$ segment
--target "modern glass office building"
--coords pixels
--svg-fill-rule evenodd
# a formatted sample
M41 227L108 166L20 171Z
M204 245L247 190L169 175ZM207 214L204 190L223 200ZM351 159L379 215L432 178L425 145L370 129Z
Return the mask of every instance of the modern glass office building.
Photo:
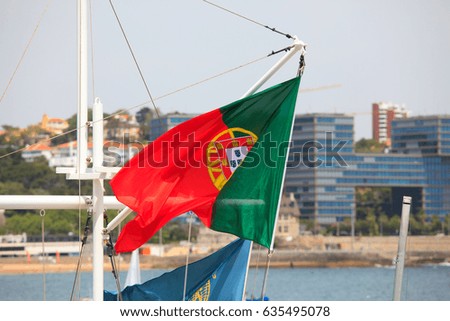
M199 114L189 114L174 112L176 113L171 113L163 115L159 118L152 119L150 122L150 141L154 140L164 133L185 121L191 119Z
M348 116L335 114L296 115L285 183L285 192L293 193L298 202L302 217L314 218L320 223L329 223L336 222L336 218L351 217L355 214L354 187L344 183L339 184L337 181L343 177L349 166L348 161L354 155L353 142L353 118Z
M418 154L422 156L425 179L426 179L423 190L423 201L426 214L442 216L450 213L450 116L439 115L441 116L424 116L411 118L393 122L392 131L393 141L392 152L398 154Z
M340 114L308 114L310 115L296 115L285 185L286 192L294 194L299 205L302 217L308 217L320 224L333 223L348 218L354 218L356 213L355 192L356 187L391 187L394 205L392 214L400 214L402 195L413 196L413 207L422 208L427 215L437 215L441 217L450 214L450 116L419 117L395 120L392 124L392 151L388 153L355 153L353 141L353 117Z

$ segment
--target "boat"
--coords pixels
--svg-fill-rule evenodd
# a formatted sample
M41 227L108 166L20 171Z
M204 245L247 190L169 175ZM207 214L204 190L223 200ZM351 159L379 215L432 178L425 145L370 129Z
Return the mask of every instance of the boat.
M51 209L75 209L88 211L87 230L92 228L92 256L93 278L92 301L104 301L104 241L110 239L110 233L133 211L118 200L115 196L104 196L104 187L105 181L113 178L120 169L116 167L105 167L103 156L103 104L99 98L95 98L92 108L93 112L92 119L88 119L88 91L87 87L88 77L88 0L78 0L78 24L79 28L78 37L78 100L77 123L77 162L75 167L62 167L56 168L56 172L66 176L66 180L85 181L92 181L93 195L0 195L0 208L7 209L30 209L34 210ZM240 99L244 99L253 95L287 62L299 53L299 70L303 72L304 65L305 43L295 36L283 34L291 40L291 45L278 51L272 51L270 55L284 53L283 57L279 60L250 87ZM103 214L106 209L113 209L121 211L114 219L105 226ZM108 242L109 249L108 254L114 267L114 252L112 242ZM92 127L92 156L88 154L88 143ZM86 233L82 241L80 257L88 234ZM260 297L265 298L265 283ZM113 10L117 19L117 13L110 1ZM127 39L128 47L133 55L130 44ZM120 29L124 32L123 28L118 18ZM279 31L273 28L268 28L279 33ZM273 248L273 237L272 242L270 252ZM183 270L187 271L187 263ZM265 280L269 269L267 267ZM139 70L142 79L143 73ZM118 288L120 293L120 286L118 282ZM150 93L147 86L147 90L151 98ZM78 281L75 279L74 284Z

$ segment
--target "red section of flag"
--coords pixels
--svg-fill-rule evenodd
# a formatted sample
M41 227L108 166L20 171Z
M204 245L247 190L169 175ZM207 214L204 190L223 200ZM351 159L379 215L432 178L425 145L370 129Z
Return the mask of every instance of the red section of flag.
M206 226L210 226L212 206L219 192L217 187L213 183L207 165L207 151L208 145L217 134L226 130L227 126L223 123L221 111L217 109L184 122L161 136L128 162L115 176L110 183L118 200L135 211L138 215L124 227L117 241L115 248L118 253L131 251L143 244L171 219L191 210L195 212Z

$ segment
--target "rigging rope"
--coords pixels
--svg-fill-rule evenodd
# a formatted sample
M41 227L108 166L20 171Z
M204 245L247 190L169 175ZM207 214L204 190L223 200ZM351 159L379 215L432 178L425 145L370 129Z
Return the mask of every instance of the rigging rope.
M283 49L275 52L273 50L271 53L238 66L208 77L204 79L162 95L162 96L157 97L153 100L156 101L162 99L177 93L191 88L206 82L242 68L258 62L271 56L275 54L283 51ZM87 126L88 125L84 124L79 127L69 130L46 139L42 140L37 143L26 146L5 154L0 156L0 159L10 156L23 151L32 146L42 143L49 142L55 139L69 134L74 132ZM148 101L132 106L121 110L117 112L104 117L101 121L107 120L113 117L140 107L142 107L149 103ZM91 122L92 125L94 122Z
M206 0L201 0L204 2L210 5L214 6L231 14L255 24L265 28L269 30L282 35L288 38L289 39L294 38L289 34L285 33L278 30L275 29L277 28L270 27L259 22L253 19L247 17L243 15L230 10L226 8Z
M151 100L122 110L103 118L101 122L115 116L146 105L150 102L153 106L157 115L158 119L160 119L160 115L155 103L156 100L162 99L177 93L201 84L224 75L228 73L239 69L260 61L266 58L279 53L290 50L292 46L287 47L276 51L273 51L264 57L258 58L246 63L219 73L163 95L154 99L151 93L129 42L113 4L111 0L109 0L112 9L114 13L132 56L150 99ZM43 140L29 146L26 146L0 156L0 159L10 156L23 151L32 146L42 143L50 142L55 139L69 134L87 126L91 126L93 122L88 125L84 124L79 127L70 130ZM227 11L240 17L288 37L289 38L293 38L288 34L282 33L273 28L264 25L256 21L236 13L211 2L203 0L205 2ZM17 70L29 46L34 35L38 28L44 14L47 10L52 0L49 0L46 7L36 28L16 69ZM91 23L91 42L92 40L92 21ZM15 72L14 73L10 81L11 82ZM93 91L94 89L94 80L93 82ZM1 99L3 99L4 93Z
M115 254L116 256L112 240L111 233L108 233L107 236L108 236L106 240L106 252L108 256L110 259L111 267L111 271L115 280L117 291L117 301L122 301L122 295L121 290L120 279L119 274L117 270L117 266L114 258ZM105 210L104 213L104 221L105 221L104 225L107 226L108 224L108 218Z
M183 294L183 301L187 300L186 299L187 283L188 273L189 257L191 249L191 234L193 217L193 213L191 210L189 213L189 224L188 235L188 239L187 246L188 244L188 249L186 257L185 273L184 277Z
M269 269L270 263L271 258L273 254L273 250L268 250L268 255L267 253L265 272L262 286L261 295L261 301L264 301L265 294L266 292L266 288L268 276Z
M92 205L92 201L89 208L87 212L86 224L85 225L83 238L81 241L81 245L80 252L77 264L74 281L71 294L70 301L73 301L74 299L75 288L79 286L79 281L81 266L82 259L84 247L86 245L88 236L90 232L90 224L92 216L93 210Z
M272 56L273 52L269 54L246 63L232 68L219 73L208 77L194 83L185 86L171 92L165 94L156 98L156 101L160 99L165 98L174 94L196 86L224 75L249 65L260 61L266 58ZM148 103L149 102L144 102L146 103L141 103L141 104L130 108L130 110L136 108L140 107Z
M121 22L116 11L114 6L112 2L112 0L108 0L115 16L128 47L141 78L144 84L146 90L154 109L158 119L160 119L160 115L155 103L152 95L147 84L135 55L127 36L124 30Z
M49 0L46 5L44 9L30 38L28 41L26 46L15 68L1 97L0 98L0 103L1 103L7 92L23 60L28 51L32 41L38 30L42 20L46 13L50 5L53 0Z
M257 278L259 270L259 265L261 250L262 247L259 243L259 246L258 251L256 264L255 269L255 273L253 283L253 287L251 293L251 300L253 301L255 297L255 292L257 280Z

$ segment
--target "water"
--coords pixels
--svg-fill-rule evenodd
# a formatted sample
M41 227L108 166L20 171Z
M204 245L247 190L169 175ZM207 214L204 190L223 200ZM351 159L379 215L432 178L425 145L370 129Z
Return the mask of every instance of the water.
M271 300L320 301L325 300L338 301L363 300L376 301L392 300L394 287L395 269L391 267L383 267L381 268L313 268L291 269L270 269L269 274L269 280L267 294ZM424 267L405 268L402 291L402 300L435 301L450 300L450 266L426 266ZM247 289L251 291L254 287L251 273ZM263 274L262 270L257 274Z
M395 269L389 267L382 267L378 268L314 268L270 269L266 293L270 300L293 301L346 301L355 300L384 301L392 300ZM450 301L450 266L424 266L418 267L405 268L403 283L402 300L425 301ZM24 275L0 275L0 300L29 301L43 300L44 278L42 274L26 274ZM46 301L69 300L75 273L48 273L45 277L45 285ZM253 292L256 297L260 296L262 280L264 270L250 269L246 293L249 298ZM81 280L81 297L92 297L92 278L91 273L82 273ZM142 281L159 276L167 270L142 270ZM111 272L105 272L105 287L110 290L115 290L115 284ZM125 280L126 273L121 274L121 280Z

